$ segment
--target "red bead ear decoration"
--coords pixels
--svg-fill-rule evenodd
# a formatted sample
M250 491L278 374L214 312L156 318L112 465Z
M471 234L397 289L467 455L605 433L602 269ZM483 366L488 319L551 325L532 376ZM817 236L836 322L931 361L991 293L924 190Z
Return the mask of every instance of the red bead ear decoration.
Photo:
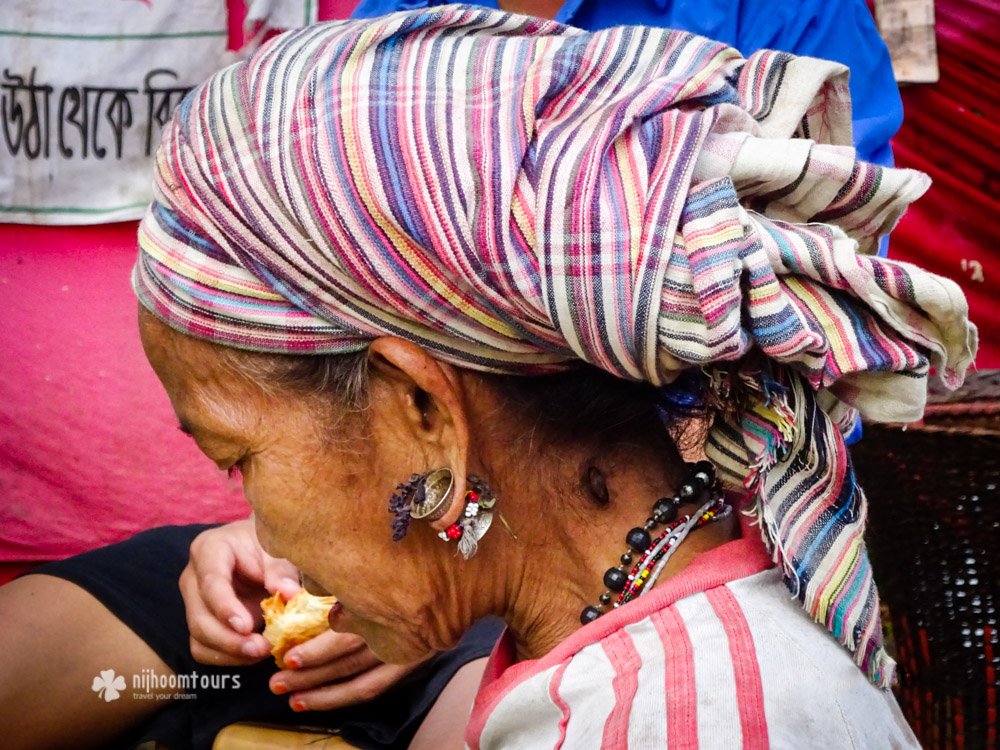
M439 533L439 537L446 542L458 540L458 550L465 559L470 559L477 551L479 542L491 526L493 518L492 509L496 500L485 481L475 475L468 478L473 488L466 492L464 510L458 521Z

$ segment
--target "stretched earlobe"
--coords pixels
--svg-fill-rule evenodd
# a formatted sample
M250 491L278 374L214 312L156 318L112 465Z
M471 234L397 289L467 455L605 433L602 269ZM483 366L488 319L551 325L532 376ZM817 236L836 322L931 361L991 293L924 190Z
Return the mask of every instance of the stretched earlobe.
M466 487L466 477L463 471L457 471L452 473L453 488L441 513L434 518L429 518L431 527L437 531L443 532L460 521L466 505L464 497L466 493L460 489Z
M451 507L450 499L454 492L454 476L449 468L439 468L421 474L413 473L406 482L397 485L389 502L389 511L395 515L392 525L393 533L393 541L401 541L407 534L411 518L432 522L444 516Z
M477 552L479 541L491 527L496 497L485 481L477 476L469 476L470 489L463 493L456 491L457 484L455 474L448 468L439 468L420 474L412 474L408 481L398 485L389 502L389 511L396 515L392 523L393 541L400 541L406 536L412 519L428 521L443 541L457 541L459 551L466 560ZM508 525L504 522L512 536L517 539Z

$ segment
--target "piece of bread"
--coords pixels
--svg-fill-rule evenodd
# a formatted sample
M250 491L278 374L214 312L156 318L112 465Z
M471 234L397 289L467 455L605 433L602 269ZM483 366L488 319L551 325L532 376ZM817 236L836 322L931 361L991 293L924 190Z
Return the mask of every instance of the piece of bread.
M265 623L264 636L272 646L271 652L279 668L285 669L284 656L291 648L313 638L329 629L328 613L337 600L332 596L314 596L303 589L286 603L279 592L261 602Z

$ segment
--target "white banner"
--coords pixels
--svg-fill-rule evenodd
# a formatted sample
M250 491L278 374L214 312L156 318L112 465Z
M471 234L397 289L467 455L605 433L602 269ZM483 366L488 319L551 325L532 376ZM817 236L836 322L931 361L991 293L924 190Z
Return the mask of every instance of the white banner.
M185 94L215 71L238 60L237 54L227 49L227 0L4 0L0 6L0 221L43 224L91 224L140 218L151 197L152 159L163 127ZM283 28L314 22L316 0L272 0L252 3L252 11L262 25Z

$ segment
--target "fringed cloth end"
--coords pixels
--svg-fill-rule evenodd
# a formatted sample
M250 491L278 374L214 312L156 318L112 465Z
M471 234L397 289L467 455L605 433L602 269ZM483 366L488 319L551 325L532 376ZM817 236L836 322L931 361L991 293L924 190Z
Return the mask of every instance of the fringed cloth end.
M721 480L733 488L743 488L749 502L744 512L759 523L763 540L791 592L812 619L824 627L845 647L873 683L884 689L892 685L894 666L883 647L877 595L863 539L867 510L865 495L857 486L839 424L821 407L826 398L818 398L805 378L786 367L763 361L742 367L736 366L707 372L710 392L707 401L716 414L706 444L706 456L717 465Z
M870 681L884 691L890 690L896 683L896 662L891 658L883 647L879 647L871 654L858 657L860 651L855 653L855 661L867 674Z

